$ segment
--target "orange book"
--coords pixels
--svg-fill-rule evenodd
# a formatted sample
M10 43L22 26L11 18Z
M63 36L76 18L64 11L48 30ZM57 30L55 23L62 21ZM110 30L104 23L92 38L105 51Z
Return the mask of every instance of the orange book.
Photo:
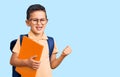
M27 59L33 56L37 55L38 56L34 59L37 61L39 61L42 53L43 47L43 46L35 42L29 38L25 36L23 36L22 43L20 50L20 52L18 58L21 59ZM16 71L20 74L21 74L22 77L35 77L36 73L36 70L33 69L28 67L16 67Z

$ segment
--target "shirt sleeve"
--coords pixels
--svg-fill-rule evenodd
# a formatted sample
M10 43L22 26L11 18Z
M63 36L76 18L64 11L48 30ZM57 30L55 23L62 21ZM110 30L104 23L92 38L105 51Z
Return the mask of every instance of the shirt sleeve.
M58 51L55 41L54 44L53 54L57 54L58 52Z
M19 53L20 49L20 36L17 40L17 41L12 51L12 52L17 53Z

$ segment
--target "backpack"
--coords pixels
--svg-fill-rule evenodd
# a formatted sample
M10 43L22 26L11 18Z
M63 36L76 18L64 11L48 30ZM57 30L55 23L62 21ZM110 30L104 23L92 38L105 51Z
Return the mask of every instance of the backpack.
M47 43L48 41L49 54L49 58L50 60L54 47L54 39L51 37L47 36L48 38ZM21 77L21 75L20 74L16 72L15 68L17 67L13 66L12 67L12 77ZM11 53L14 46L16 43L17 39L15 39L11 41L10 43L10 47ZM28 34L23 34L25 35L20 35L20 45L22 45L22 40L23 36L27 36L28 38Z

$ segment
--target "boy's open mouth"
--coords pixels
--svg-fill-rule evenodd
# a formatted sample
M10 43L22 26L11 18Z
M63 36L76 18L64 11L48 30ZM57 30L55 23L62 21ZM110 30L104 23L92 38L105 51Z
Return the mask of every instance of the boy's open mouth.
M36 27L37 30L41 30L43 28L41 27Z

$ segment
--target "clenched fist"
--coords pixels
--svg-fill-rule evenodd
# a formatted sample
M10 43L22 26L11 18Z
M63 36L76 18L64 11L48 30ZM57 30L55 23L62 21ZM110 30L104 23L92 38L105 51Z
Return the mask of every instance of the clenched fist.
M70 46L65 46L67 47L63 50L62 55L66 56L72 52L72 50Z

